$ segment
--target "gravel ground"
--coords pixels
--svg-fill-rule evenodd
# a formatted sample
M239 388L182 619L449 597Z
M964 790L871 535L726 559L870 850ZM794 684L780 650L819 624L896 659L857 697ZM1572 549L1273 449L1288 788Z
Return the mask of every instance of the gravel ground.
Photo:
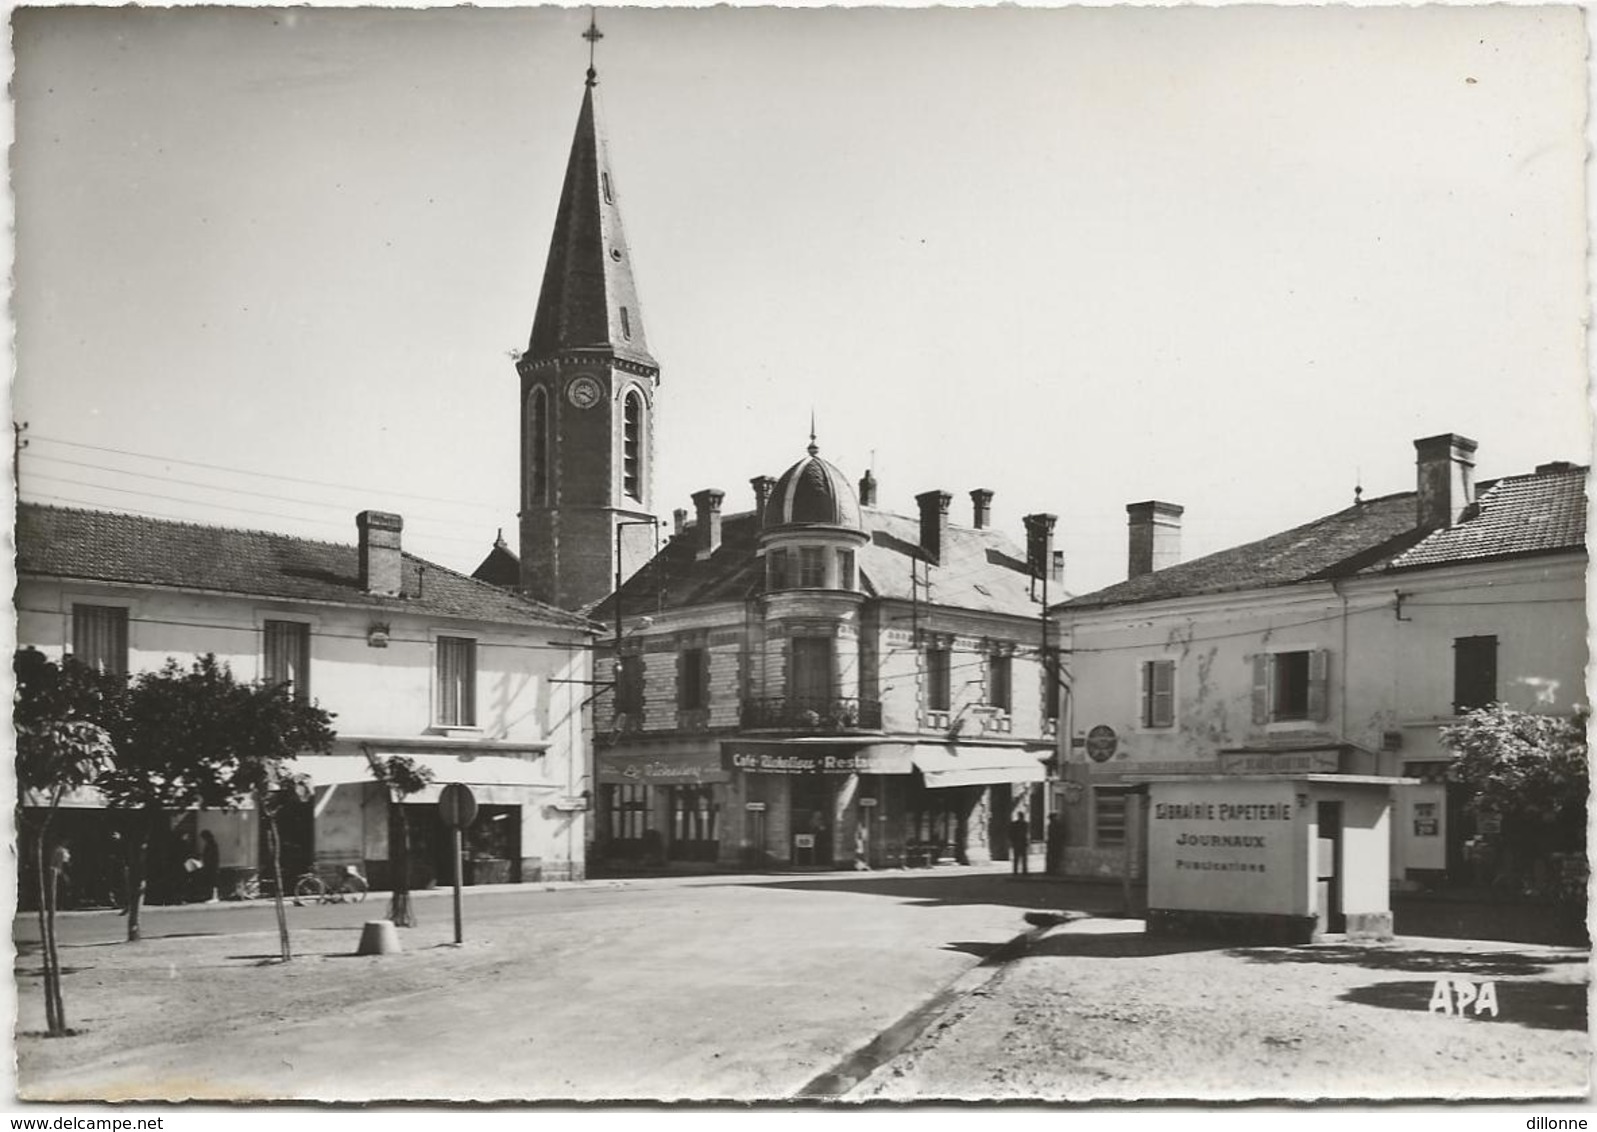
M943 1015L898 1057L851 1093L849 1100L1016 1099L1075 1102L1142 1100L1366 1100L1573 1098L1588 1093L1590 1049L1587 1029L1588 951L1534 945L1410 938L1387 945L1324 944L1297 948L1250 948L1154 939L1142 935L1141 922L1097 919L1062 925ZM1429 1009L1436 980L1444 977L1494 985L1500 1014L1447 1016Z

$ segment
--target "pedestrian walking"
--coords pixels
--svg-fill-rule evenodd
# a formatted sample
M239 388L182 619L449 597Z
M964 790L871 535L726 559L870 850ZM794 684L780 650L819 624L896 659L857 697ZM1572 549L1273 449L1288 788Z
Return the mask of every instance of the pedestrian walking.
M1012 865L1012 873L1016 875L1029 875L1029 823L1025 811L1019 811L1009 825L1009 835Z
M1062 815L1056 811L1048 816L1046 832L1046 860L1045 871L1050 875L1057 875L1061 873L1065 836Z
M219 903L219 848L213 834L208 829L200 833L201 845L201 887L206 903Z

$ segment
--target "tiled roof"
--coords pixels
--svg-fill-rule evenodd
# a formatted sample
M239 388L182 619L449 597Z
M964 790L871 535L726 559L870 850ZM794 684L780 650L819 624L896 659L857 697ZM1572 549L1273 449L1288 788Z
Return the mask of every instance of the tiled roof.
M128 515L25 503L18 506L16 536L18 576L75 579L305 601L350 604L390 611L511 624L591 629L591 624L578 616L520 596L411 555L403 555L402 596L385 597L368 594L359 587L358 547L265 532L191 524Z
M1029 617L1040 614L1022 551L1003 532L949 526L939 564L920 568L921 588L913 593L910 562L923 560L919 546L919 520L869 508L861 508L862 525L872 539L856 552L862 589L869 595L948 607ZM631 616L726 601L743 601L763 590L763 565L757 554L758 529L752 512L723 517L721 548L706 560L696 558L695 527L691 525L621 587L622 614ZM603 623L615 618L613 595L594 608L591 615Z
M520 583L520 565L518 557L510 551L501 537L495 543L490 552L472 573L471 578L502 588L516 588Z
M1085 609L1279 586L1321 579L1584 548L1585 538L1585 468L1557 464L1534 473L1480 483L1477 501L1457 526L1428 533L1416 528L1416 496L1412 491L1369 500L1276 535L1141 576L1061 603L1063 609Z
M1586 505L1585 486L1587 467L1559 467L1525 475L1506 477L1482 488L1475 505L1457 526L1435 531L1390 562L1389 569L1404 569L1582 548L1585 544Z
M1384 560L1417 542L1415 493L1408 492L1365 501L1301 526L1252 542L1159 570L1062 603L1065 609L1090 608L1285 585L1347 572Z

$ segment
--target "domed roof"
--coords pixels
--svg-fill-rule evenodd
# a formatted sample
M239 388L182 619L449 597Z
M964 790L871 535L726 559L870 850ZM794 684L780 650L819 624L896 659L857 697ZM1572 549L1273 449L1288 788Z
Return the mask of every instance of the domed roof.
M818 449L812 439L807 454L779 477L765 508L763 525L766 529L789 525L820 525L862 530L862 524L859 505L854 491L846 477L834 466L818 457Z

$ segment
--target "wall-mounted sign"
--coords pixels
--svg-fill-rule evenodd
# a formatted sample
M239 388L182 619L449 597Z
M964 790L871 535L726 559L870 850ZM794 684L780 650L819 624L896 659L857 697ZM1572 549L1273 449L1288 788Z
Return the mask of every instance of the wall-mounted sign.
M1421 836L1432 837L1439 836L1439 821L1437 804L1432 802L1414 803L1413 812L1413 828L1415 836Z
M1227 774L1308 773L1337 773L1341 768L1339 753L1335 749L1302 751L1229 751L1220 753L1218 763L1220 771Z
M1113 758L1118 746L1118 738L1114 729L1106 725L1097 725L1090 729L1086 738L1086 752L1093 761L1101 763Z
M815 844L815 836L812 834L795 834L794 839L795 847L801 849L813 849Z
M738 742L729 742L722 745L722 765L726 770L785 775L826 774L909 774L912 768L909 744L891 743L860 746Z
M878 806L878 799L871 797L859 798L859 805L863 808L872 808Z
M757 813L762 813L766 811L766 803L762 802L750 802L745 805L746 812Z

